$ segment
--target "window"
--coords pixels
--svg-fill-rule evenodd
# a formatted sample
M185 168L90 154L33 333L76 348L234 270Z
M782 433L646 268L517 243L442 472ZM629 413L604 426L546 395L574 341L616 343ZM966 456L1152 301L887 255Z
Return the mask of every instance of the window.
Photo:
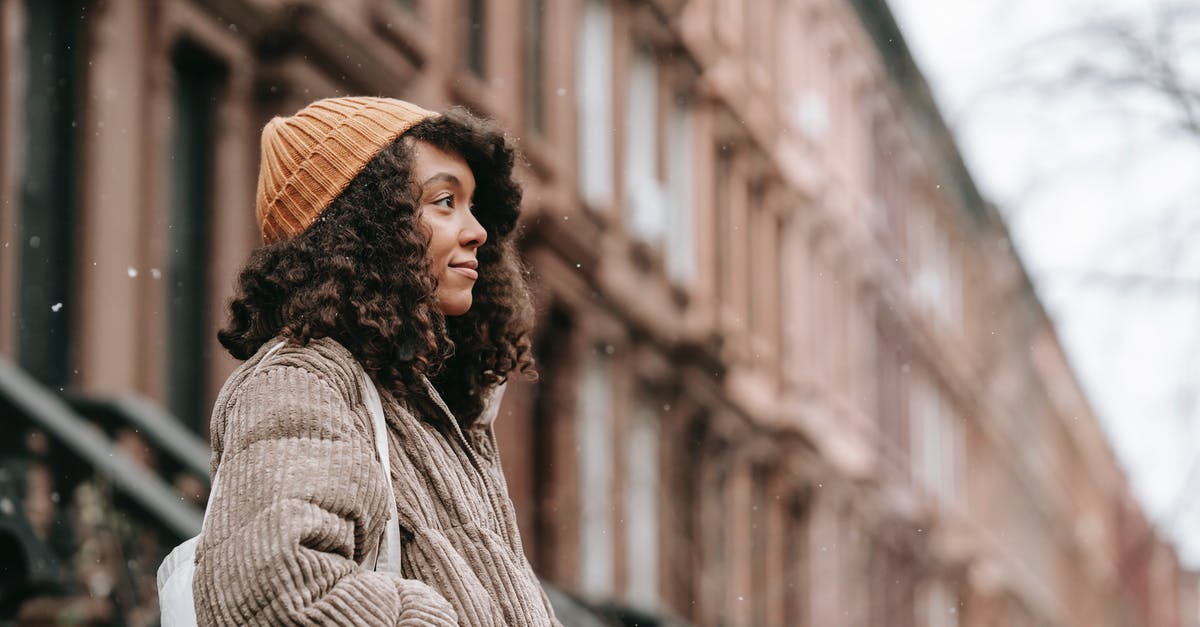
M869 120L865 136L868 146L864 166L870 194L868 221L885 242L896 247L899 243L897 230L899 223L901 204L895 196L896 161L891 144L889 121L885 113L877 112Z
M1046 487L1042 484L1034 484L1027 487L1021 484L1025 483L1014 477L1013 491L1016 497L1012 502L1029 503L1029 507L1015 508L1008 514L1015 519L1012 525L1015 550L1018 557L1030 575L1029 582L1052 595L1057 595L1057 582L1055 576L1055 540L1056 532L1053 528L1054 524L1041 507L1034 506L1035 503L1049 504L1053 500L1045 493Z
M774 219L773 232L768 234L773 240L774 283L770 288L773 293L771 338L773 346L777 347L778 353L777 358L781 370L790 366L790 345L787 326L792 305L788 300L794 295L790 289L789 280L796 267L792 261L795 251L789 248L789 240L794 220L789 216L779 216Z
M669 550L670 562L663 565L670 583L666 590L672 593L671 606L694 624L699 624L708 615L707 598L708 584L707 579L708 541L711 492L705 480L711 475L712 459L711 450L710 415L702 409L688 416L674 415L681 420L679 429L671 429L676 436L663 453L671 456L670 466L663 467L671 474L663 474L663 484L669 486L664 495L673 501L673 507L664 513L665 520L664 531L670 539L663 544Z
M666 269L669 277L678 283L685 284L695 276L695 235L693 217L694 213L693 118L689 103L677 99L671 109L667 129L667 180L669 198L667 214Z
M477 77L484 77L486 69L485 64L485 0L465 0L466 4L465 10L466 28L464 35L466 67Z
M751 471L751 496L749 556L752 625L766 625L769 611L769 604L773 599L769 598L774 573L769 571L772 564L768 552L775 539L770 537L772 531L769 519L773 512L773 508L769 499L768 490L770 480L768 468L756 464Z
M526 123L529 128L541 134L545 134L545 59L545 18L546 0L527 0L525 31L526 38L525 55L525 77Z
M734 0L715 0L711 3L713 35L714 40L727 47L737 46L741 43L740 38L743 34L744 22L743 18L744 14L738 2Z
M572 442L565 440L575 430L561 419L565 400L576 398L578 381L563 377L543 379L534 389L532 414L526 430L512 428L519 420L497 425L497 436L502 437L507 433L526 441L519 446L528 452L528 464L519 464L515 467L525 466L525 477L510 484L510 493L516 501L520 483L528 485L527 502L516 502L517 511L524 509L529 518L522 530L524 545L532 565L538 574L552 581L566 580L564 569L574 558L559 547L576 545L577 540L564 534L560 504L572 503L577 498L578 482L566 480L564 473L548 471L566 466L577 458ZM543 323L538 325L534 348L535 360L544 372L574 371L578 366L574 350L564 349L572 344L571 339L578 331L570 311L556 302L549 304ZM518 447L508 445L501 439L500 448L507 455L519 454ZM508 466L510 472L516 468Z
M185 424L197 430L202 427L205 366L211 345L207 313L210 308L208 291L212 204L214 180L214 149L219 92L224 78L224 67L197 46L185 40L177 45L173 54L175 85L172 117L168 222L167 304L168 380L168 407Z
M911 408L910 412L913 422L910 434L912 439L910 447L912 452L913 474L930 492L936 493L939 480L938 476L940 459L937 408L930 386L921 379L914 377L910 397Z
M840 313L837 295L837 285L834 264L829 251L820 251L819 287L814 295L814 305L819 311L814 332L819 348L817 353L822 379L829 384L836 384L837 378L839 341L838 317Z
M886 541L875 539L870 544L867 570L868 600L868 612L864 624L900 627L914 627L917 623L915 602L917 598L918 564L906 550Z
M908 217L909 231L908 236L909 256L913 265L910 292L917 305L930 314L938 317L939 321L947 323L955 330L962 330L962 276L951 242L939 225L936 217L930 209L910 212Z
M702 576L704 583L701 599L707 611L699 624L729 624L728 593L734 582L731 572L733 561L730 536L732 532L729 517L731 502L730 493L731 473L727 459L719 460L714 457L711 468L705 470L705 475L702 479L703 485L711 492L701 497L705 500L703 517L710 523L701 525L705 536L702 548L704 554Z
M578 449L581 543L579 586L581 593L593 598L609 598L614 590L614 567L612 509L612 497L613 446L611 364L604 351L597 349L586 361L580 383L577 409L577 445Z
M747 279L749 311L747 316L752 332L772 348L775 360L780 357L779 308L786 292L781 291L781 278L784 274L781 253L782 220L768 205L768 194L756 188L748 213L747 238Z
M658 607L659 597L659 414L650 402L643 400L636 405L625 448L627 487L626 492L626 542L627 586L626 597L631 605L651 611Z
M26 25L26 94L23 124L25 132L21 162L24 166L20 193L19 280L18 355L19 365L42 384L58 389L69 383L70 310L61 310L71 290L74 242L72 233L75 201L76 159L77 73L83 39L82 2L46 2L31 0L25 3Z
M878 384L876 379L879 373L876 365L879 363L881 350L875 328L875 311L871 304L872 299L851 282L848 286L851 310L848 356L853 360L849 367L851 392L859 407L868 412L877 406Z
M744 46L744 50L747 61L751 63L761 63L763 60L762 56L763 48L766 43L764 33L760 28L759 18L763 9L762 2L749 1L742 3L743 10Z
M716 268L714 275L716 283L715 290L717 303L728 303L731 295L732 273L732 257L730 249L730 242L732 231L732 183L731 179L732 157L726 145L721 145L716 148L715 170L713 179L715 222L714 244Z
M852 379L850 371L851 357L851 318L853 314L851 299L851 291L848 279L849 271L844 258L838 258L832 277L832 306L831 323L828 328L833 340L831 358L834 381L838 391L844 394L849 393Z
M899 325L886 304L880 304L877 309L875 331L879 354L875 363L877 371L875 376L877 388L875 405L882 435L880 446L893 446L903 461L907 461L909 436L908 418L909 412L905 404L905 391L907 352Z
M813 355L809 321L813 314L813 308L810 302L815 291L816 282L813 273L813 258L808 236L797 208L782 246L785 257L785 271L781 273L781 291L787 304L782 321L785 330L787 361L786 371L798 375L810 371Z
M810 555L809 548L810 540L809 517L810 511L807 496L798 494L791 498L787 510L787 523L784 539L785 570L784 579L784 624L799 627L809 624L809 613L811 602L808 596L810 592Z
M911 448L913 474L929 493L935 496L940 504L955 503L965 506L965 487L962 480L965 475L965 442L964 425L955 413L949 400L937 386L919 376L913 378L910 392Z
M739 302L744 305L743 315L747 330L753 335L763 331L762 320L763 300L767 295L759 290L760 274L769 270L760 265L762 256L761 221L765 219L767 196L765 188L760 183L755 183L750 186L742 234L742 244L744 248L742 269L745 274L740 282Z
M850 508L840 508L834 518L836 527L832 534L836 539L836 545L832 551L836 563L836 597L845 625L867 625L869 600L867 587L868 579L868 535L864 530L864 524L860 517Z
M658 122L657 73L654 59L647 51L639 49L634 54L629 73L629 82L626 92L624 178L626 206L629 212L628 225L634 236L643 241L654 244L660 244L666 230L665 189L658 179Z
M826 358L826 347L828 343L828 310L829 304L827 263L815 240L808 238L805 249L809 262L807 269L809 296L803 309L808 312L805 333L808 340L810 369L815 376L822 380L828 380L829 364Z
M958 627L959 602L955 593L943 582L938 579L925 585L920 594L917 605L918 623L921 627Z
M921 208L911 212L908 221L909 231L908 236L909 254L911 262L910 293L919 306L923 307L930 302L936 302L937 290L936 277L933 272L933 238L931 220L926 209Z
M612 103L612 10L606 0L585 0L576 57L576 81L578 144L578 161L580 188L583 201L595 209L605 208L612 203L611 188L613 184Z

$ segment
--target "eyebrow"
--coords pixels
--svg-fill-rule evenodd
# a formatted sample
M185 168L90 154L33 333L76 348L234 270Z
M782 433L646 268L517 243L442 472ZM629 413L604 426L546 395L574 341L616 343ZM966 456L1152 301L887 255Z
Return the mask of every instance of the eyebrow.
M452 174L444 172L440 172L430 177L422 183L422 188L435 182L444 181L462 188L462 184L458 177Z

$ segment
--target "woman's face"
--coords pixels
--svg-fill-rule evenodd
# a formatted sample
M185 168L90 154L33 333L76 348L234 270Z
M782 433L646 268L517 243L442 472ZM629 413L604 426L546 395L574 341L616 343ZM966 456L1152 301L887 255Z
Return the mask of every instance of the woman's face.
M413 144L414 178L420 187L418 220L429 238L428 253L431 268L437 283L436 297L440 309L445 316L462 315L470 309L472 302L472 289L478 277L477 249L486 242L487 232L472 213L472 201L475 188L475 179L467 163L457 154L446 152L424 141L416 140Z

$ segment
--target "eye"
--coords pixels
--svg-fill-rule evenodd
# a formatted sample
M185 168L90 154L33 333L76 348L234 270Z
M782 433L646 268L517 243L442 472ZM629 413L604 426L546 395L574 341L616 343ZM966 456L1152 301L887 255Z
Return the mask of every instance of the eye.
M433 201L433 204L447 208L454 208L454 198L453 194L448 194Z

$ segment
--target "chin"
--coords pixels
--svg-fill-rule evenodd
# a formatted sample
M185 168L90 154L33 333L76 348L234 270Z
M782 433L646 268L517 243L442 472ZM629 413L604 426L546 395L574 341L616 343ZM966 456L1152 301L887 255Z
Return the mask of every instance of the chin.
M442 302L440 306L441 312L446 316L457 316L462 315L468 312L472 304L472 301L469 297L465 299L455 299L448 302Z

